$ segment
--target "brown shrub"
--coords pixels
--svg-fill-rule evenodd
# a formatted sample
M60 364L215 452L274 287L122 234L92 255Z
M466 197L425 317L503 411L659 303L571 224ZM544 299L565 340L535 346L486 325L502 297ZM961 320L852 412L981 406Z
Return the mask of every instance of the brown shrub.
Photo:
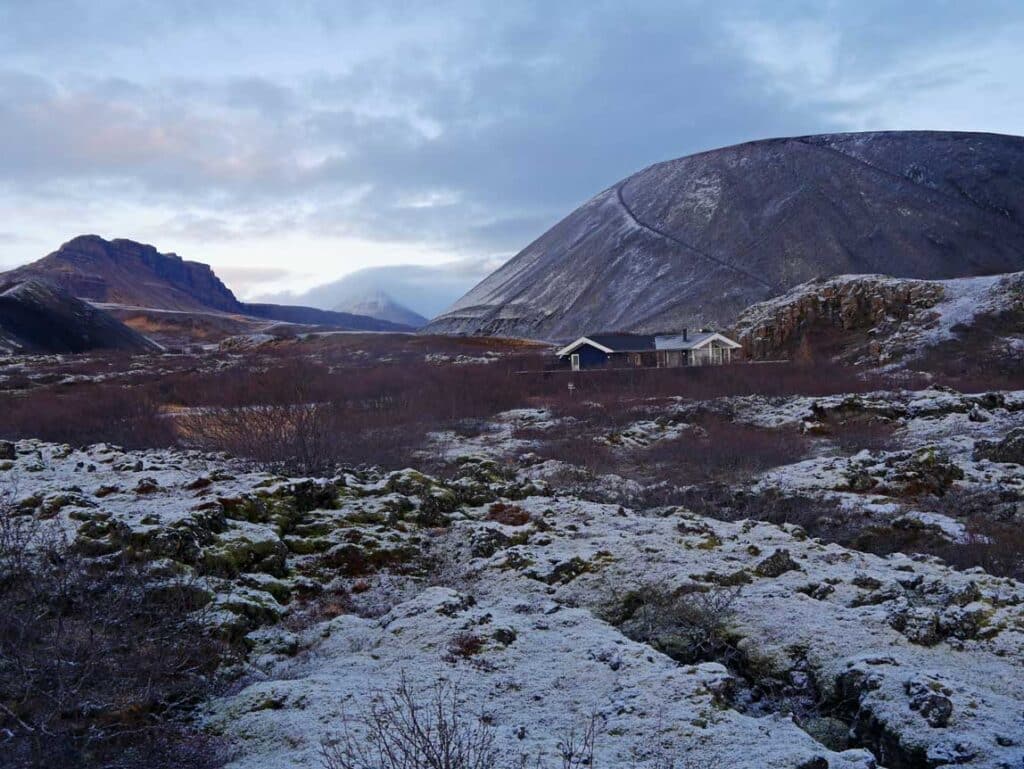
M103 441L117 444L132 449L170 446L176 441L173 426L161 413L161 405L148 388L101 384L87 387L76 387L64 391L52 389L36 389L23 394L8 394L0 397L0 436L11 439L33 437L55 442L83 445Z
M850 420L831 425L831 435L842 452L849 454L855 454L865 449L875 452L893 449L895 443L894 436L897 426L895 422L883 420Z
M485 640L480 636L470 632L461 632L451 639L448 645L448 656L451 658L470 658L480 653L485 645Z
M680 484L685 484L716 480L735 482L744 480L755 473L798 461L807 455L808 442L805 436L792 429L770 429L732 421L724 417L709 415L699 421L697 430L688 432L677 438L657 442L643 452L642 461L657 478Z
M966 542L946 543L937 548L936 554L943 558L952 565L961 569L980 567L990 574L1024 581L1024 532L1019 523L979 520L969 521Z
M487 520L496 522L510 526L520 526L524 525L530 521L530 517L529 513L517 505L500 502L496 502L491 505L488 512Z
M220 749L184 724L188 711L211 692L217 670L227 649L203 630L201 611L207 594L188 582L162 583L159 588L149 581L142 567L122 557L100 562L83 558L61 536L51 533L33 518L0 509L0 699L0 734L4 734L4 766L27 768L44 766L203 769L221 765L225 757Z

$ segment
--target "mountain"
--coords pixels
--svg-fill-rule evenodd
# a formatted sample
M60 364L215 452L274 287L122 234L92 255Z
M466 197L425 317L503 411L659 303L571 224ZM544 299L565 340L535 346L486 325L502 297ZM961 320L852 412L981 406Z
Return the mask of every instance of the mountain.
M155 247L124 239L107 240L95 235L84 235L72 239L52 253L33 263L4 274L5 279L39 279L58 286L70 294L89 301L174 310L218 310L239 313L243 308L231 291L220 281L208 265L185 260L173 253L159 253Z
M340 303L334 310L374 318L417 328L427 325L428 319L393 300L388 294L381 290L377 290L358 295L352 295Z
M35 280L12 280L0 278L0 353L75 353L98 349L113 349L137 352L150 352L160 350L159 346L103 311L50 284Z
M899 277L942 279L1024 270L1024 138L989 134L940 132L880 132L773 139L732 146L653 165L608 188L569 215L465 295L423 330L438 333L485 333L561 340L597 329L652 331L706 325L728 326L742 309L811 279L843 274L883 273Z
M450 307L455 301L502 263L491 258L474 259L463 259L439 265L388 265L361 269L330 282L316 286L300 294L282 292L260 296L254 301L301 304L324 309L330 309L347 305L352 299L381 291L395 302L420 316L433 317Z
M256 317L294 324L304 324L322 326L340 330L381 331L390 331L394 332L415 330L412 326L366 316L302 306L250 303L242 304L245 314Z
M83 235L66 242L56 251L35 262L0 275L0 279L9 282L28 280L40 281L54 286L70 295L95 303L133 310L139 308L190 313L222 312L292 323L319 325L341 330L409 331L413 326L342 312L327 311L309 307L241 303L206 264L185 260L173 253L160 253L155 247L124 239L107 240L95 235Z

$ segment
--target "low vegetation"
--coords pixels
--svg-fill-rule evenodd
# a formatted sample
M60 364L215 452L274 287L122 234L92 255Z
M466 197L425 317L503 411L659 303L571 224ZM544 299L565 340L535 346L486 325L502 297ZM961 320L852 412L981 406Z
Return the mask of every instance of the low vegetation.
M14 769L47 766L88 769L212 769L223 764L226 750L186 722L191 709L213 691L217 671L229 650L206 632L202 614L207 595L195 585L170 575L158 580L144 565L122 555L90 559L59 533L44 527L43 523L0 500L0 673L0 744L4 765Z
M581 728L572 728L557 739L556 756L533 755L523 752L511 756L499 748L495 731L484 713L467 713L457 685L447 682L440 682L419 691L404 677L393 690L374 694L369 705L356 716L343 718L340 734L324 739L321 746L322 766L326 769L594 769L594 755L598 729L597 717L591 717Z
M734 615L733 605L740 593L740 587L709 587L698 585L687 585L671 590L659 584L649 584L621 595L612 595L600 611L602 616L631 639L648 644L683 664L693 664L712 661L732 662L737 654L729 637L729 623Z

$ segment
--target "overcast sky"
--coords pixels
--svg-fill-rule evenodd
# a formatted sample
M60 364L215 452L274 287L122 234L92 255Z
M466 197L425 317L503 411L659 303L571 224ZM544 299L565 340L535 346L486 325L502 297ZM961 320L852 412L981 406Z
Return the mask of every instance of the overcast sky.
M463 272L511 256L580 203L622 177L658 160L756 138L845 130L922 128L1024 133L1024 3L1016 2L648 2L452 2L196 0L0 0L0 266L34 260L78 233L134 238L213 265L241 295L313 285L371 265L455 263Z

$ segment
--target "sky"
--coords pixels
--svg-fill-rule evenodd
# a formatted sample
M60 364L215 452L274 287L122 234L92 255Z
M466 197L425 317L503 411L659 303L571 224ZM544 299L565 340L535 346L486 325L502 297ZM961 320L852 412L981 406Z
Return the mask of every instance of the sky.
M594 194L651 163L751 139L837 131L929 129L1024 133L1024 2L685 2L516 2L409 2L405 0L217 0L0 0L0 269L37 259L80 233L132 238L210 265L243 297L302 290L360 270L418 264L469 286Z

